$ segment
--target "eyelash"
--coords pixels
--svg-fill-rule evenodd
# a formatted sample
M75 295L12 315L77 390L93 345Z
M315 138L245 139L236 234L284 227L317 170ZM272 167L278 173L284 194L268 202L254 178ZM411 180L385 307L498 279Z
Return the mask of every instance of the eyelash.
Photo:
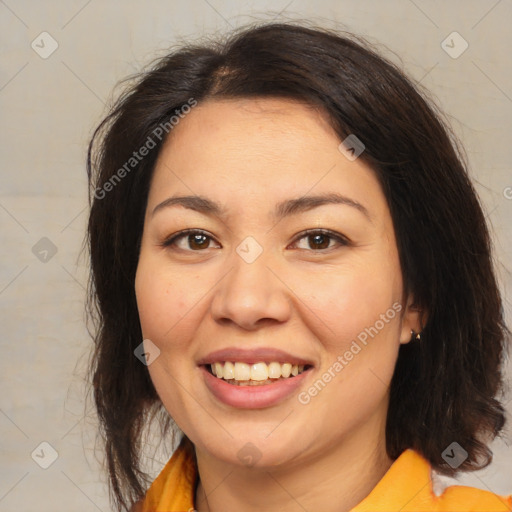
M350 245L350 241L347 238L340 234L326 229L309 229L299 234L292 243L294 244L304 238L314 235L321 235L326 236L338 242L340 246L346 246ZM192 234L203 235L209 239L213 240L213 237L203 230L197 229L188 229L178 232L167 239L160 245L166 248L172 247L180 239ZM320 253L332 249L332 247L328 247L327 249L313 250L315 249L304 249L316 253ZM200 250L192 250L184 249L188 252L203 252Z

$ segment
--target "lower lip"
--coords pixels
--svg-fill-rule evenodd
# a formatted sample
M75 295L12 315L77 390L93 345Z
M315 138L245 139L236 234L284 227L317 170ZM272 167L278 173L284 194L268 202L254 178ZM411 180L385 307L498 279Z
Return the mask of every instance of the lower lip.
M241 386L230 384L208 372L204 366L201 366L206 385L213 395L219 400L225 404L233 407L245 409L259 409L276 405L290 396L295 392L309 373L311 368L296 376L276 381L270 384L251 386Z

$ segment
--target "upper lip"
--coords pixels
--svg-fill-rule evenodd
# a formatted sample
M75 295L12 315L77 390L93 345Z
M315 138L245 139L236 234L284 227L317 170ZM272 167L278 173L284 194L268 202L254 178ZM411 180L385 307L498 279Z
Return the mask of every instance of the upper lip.
M260 362L269 362L288 363L300 365L313 365L312 361L299 357L295 356L287 352L273 348L266 348L244 349L235 347L218 350L210 353L198 360L197 365L205 365L214 363L227 361L234 362L243 362L249 364L254 364Z

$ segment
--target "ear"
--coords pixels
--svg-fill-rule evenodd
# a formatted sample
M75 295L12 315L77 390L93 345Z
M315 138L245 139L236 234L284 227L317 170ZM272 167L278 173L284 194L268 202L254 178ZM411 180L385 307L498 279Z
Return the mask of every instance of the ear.
M427 320L428 316L427 312L420 307L416 305L413 295L409 294L406 304L405 310L402 317L402 320L400 336L400 343L403 344L409 343L413 339L412 331L417 334L422 332Z

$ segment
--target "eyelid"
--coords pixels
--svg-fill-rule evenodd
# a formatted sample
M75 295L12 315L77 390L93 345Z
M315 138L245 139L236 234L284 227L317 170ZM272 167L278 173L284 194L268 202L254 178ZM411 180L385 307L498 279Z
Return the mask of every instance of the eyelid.
M346 246L351 244L351 241L345 236L340 233L323 228L310 228L298 234L292 243L293 245L303 238L316 234L325 235L335 240L342 246ZM321 254L326 251L335 248L333 247L330 248L316 251L312 250L308 250L308 252L317 253Z
M198 234L203 235L212 240L216 240L211 234L206 231L196 228L190 228L175 233L166 238L160 245L164 247L170 247L177 240L190 234ZM188 251L191 252L201 252L199 251Z
M316 234L325 235L338 242L342 246L350 245L351 241L345 236L340 233L323 228L311 228L297 234L292 243L293 245L303 238ZM160 245L164 247L171 247L175 241L190 234L198 234L203 235L212 240L215 241L215 237L202 229L194 228L189 228L175 233L164 240ZM316 251L312 249L306 251L320 254L332 248L318 250ZM203 252L201 251L197 251L187 250L187 252Z

